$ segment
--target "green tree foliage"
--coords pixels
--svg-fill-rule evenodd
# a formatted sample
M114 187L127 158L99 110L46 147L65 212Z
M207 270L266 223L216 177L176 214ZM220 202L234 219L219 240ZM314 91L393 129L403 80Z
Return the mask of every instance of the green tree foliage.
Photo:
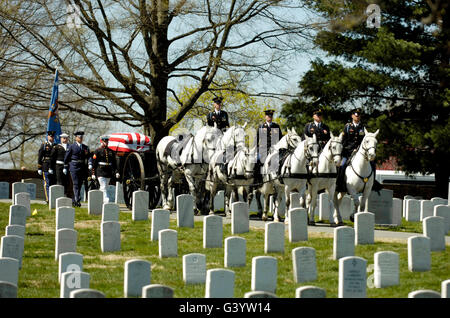
M301 126L305 124L314 106L321 105L328 109L328 118L331 129L336 129L338 122L342 130L346 119L351 119L347 112L354 107L361 107L365 113L365 121L370 131L380 128L379 145L377 152L378 163L392 156L396 157L399 169L409 172L435 173L438 195L446 197L449 176L450 136L449 111L450 99L449 81L450 77L449 62L450 58L449 23L450 8L447 1L375 1L381 9L381 23L379 28L369 28L366 23L369 17L365 12L367 7L372 1L336 1L318 0L307 2L309 6L330 22L328 28L317 33L314 42L329 56L329 62L318 59L313 61L310 69L299 82L300 91L298 99L284 105L283 114L289 121Z

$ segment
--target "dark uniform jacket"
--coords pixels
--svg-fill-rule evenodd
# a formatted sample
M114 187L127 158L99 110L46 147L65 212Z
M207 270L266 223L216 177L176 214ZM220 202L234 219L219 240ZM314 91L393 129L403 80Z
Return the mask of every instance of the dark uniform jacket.
M111 149L107 148L99 147L94 152L92 156L91 161L93 167L92 174L94 174L98 177L102 177L111 178L115 175L116 171L116 164L115 153Z
M207 116L207 124L210 126L214 126L215 121L217 124L217 128L223 130L229 126L228 113L222 110L221 110L218 115L215 111L209 113Z
M49 143L48 141L45 141L41 146L38 153L38 169L42 170L47 173L49 169L52 169L51 158L51 153L54 146L53 143Z
M51 155L52 167L60 167L60 166L64 167L64 159L66 151L66 149L60 144L58 144L54 146L51 152Z
M352 154L353 150L357 149L361 143L365 135L364 130L364 125L360 122L357 127L352 123L347 123L344 128L343 142L343 148L342 157L348 157Z
M330 138L330 130L328 126L322 122L317 127L314 122L309 122L311 123L306 124L304 130L304 136L313 137L314 134L316 134L317 141L319 144L320 150L322 150Z
M90 155L89 147L84 144L78 145L75 141L75 143L68 145L64 160L65 166L69 165L70 171L78 171L83 169L86 170L86 165Z
M264 123L258 126L257 135L257 147L260 159L264 161L272 145L272 137L274 140L274 142L277 142L283 137L280 126L276 123L272 122L269 127L268 122L264 122ZM266 139L261 135L259 134L264 134L267 136ZM265 154L263 155L262 153L265 149Z

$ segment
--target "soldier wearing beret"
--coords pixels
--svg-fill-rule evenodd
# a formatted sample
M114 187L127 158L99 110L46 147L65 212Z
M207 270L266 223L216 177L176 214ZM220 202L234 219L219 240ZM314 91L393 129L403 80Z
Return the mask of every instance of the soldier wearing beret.
M222 130L223 131L227 128L229 127L229 122L228 115L226 111L221 110L223 98L219 97L215 97L213 100L214 104L214 111L210 112L207 116L207 123L208 125L213 127L215 122L217 124L217 128Z
M306 123L304 130L304 136L313 137L314 133L316 135L317 141L319 145L320 152L326 144L330 138L330 129L326 124L322 122L322 117L323 113L321 109L318 109L313 112L313 122Z
M54 141L55 131L47 131L47 140L43 142L38 152L38 174L43 176L44 190L47 203L49 199L49 187L55 184L54 170L53 169L51 159L51 153L54 146Z
M67 175L63 173L64 167L64 159L65 155L68 145L68 137L69 137L66 133L60 134L60 144L55 145L52 150L51 155L52 166L54 168L56 175L56 184L64 186L64 193L66 197L69 197L68 192L69 179Z
M109 200L106 191L106 187L114 176L119 180L120 176L117 169L115 154L112 150L108 148L109 136L104 135L100 137L100 147L95 150L89 162L92 167L91 172L93 180L98 179L100 187L99 190L103 191L103 202L108 204Z

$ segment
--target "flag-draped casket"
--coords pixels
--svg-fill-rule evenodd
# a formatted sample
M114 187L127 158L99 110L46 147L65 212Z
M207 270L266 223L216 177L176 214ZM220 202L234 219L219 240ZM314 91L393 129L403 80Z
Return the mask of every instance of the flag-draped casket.
M116 152L126 152L124 153L133 152L145 152L151 149L151 141L150 137L143 134L137 133L113 133L109 134L109 138L108 148Z

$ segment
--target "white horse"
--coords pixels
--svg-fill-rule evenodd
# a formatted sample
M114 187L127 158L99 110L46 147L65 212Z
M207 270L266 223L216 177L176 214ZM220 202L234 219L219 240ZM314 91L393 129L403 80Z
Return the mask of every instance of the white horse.
M313 169L311 178L306 191L306 204L308 209L309 219L309 224L314 226L314 211L316 207L318 191L324 189L328 195L329 201L330 211L334 211L333 200L336 187L337 169L341 162L341 156L343 148L342 141L344 133L342 133L338 136L335 136L330 132L331 137L324 147L319 156L318 166ZM330 223L342 225L342 219L340 215L335 213Z
M370 133L364 128L365 135L355 155L349 159L350 161L345 171L346 183L346 187L348 192L352 197L354 201L355 209L358 212L363 211L368 212L368 201L374 181L374 172L369 162L375 160L376 155L377 137L379 130L374 133ZM335 210L334 214L340 217L339 205L345 193L344 191L339 193L335 192L334 199L334 206ZM361 203L359 200L357 194L362 192ZM353 219L354 212L350 218Z
M163 204L163 209L173 209L173 198L171 189L176 178L185 177L189 187L190 194L196 198L196 211L199 212L202 206L202 197L205 193L204 185L209 165L210 159L214 153L222 135L222 131L215 127L205 126L198 130L195 136L190 135L186 136L182 144L176 137L170 136L163 137L156 147L157 164L160 175Z
M265 206L262 218L264 221L268 219L269 201L269 196L274 195L275 210L274 215L274 221L278 222L285 215L280 215L279 206L281 193L285 194L287 208L290 204L290 192L305 192L307 177L307 166L308 162L314 168L318 163L318 158L319 146L315 135L312 137L308 137L297 145L295 149L291 150L287 149L288 153L281 162L281 169L279 169L280 161L279 155L280 151L276 150L268 156L263 167L263 185L257 190L264 194L265 202ZM260 207L260 203L258 199L258 210Z

